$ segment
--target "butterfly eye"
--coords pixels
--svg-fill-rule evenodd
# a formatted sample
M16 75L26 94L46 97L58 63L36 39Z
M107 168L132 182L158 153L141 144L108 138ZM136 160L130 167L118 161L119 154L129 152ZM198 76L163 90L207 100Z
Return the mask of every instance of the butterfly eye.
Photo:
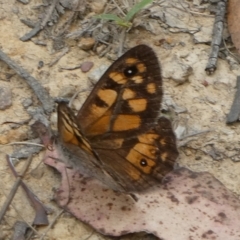
M143 168L144 167L147 166L147 162L146 159L141 159L140 164Z
M131 77L135 75L138 71L138 70L136 66L131 66L127 68L124 70L124 75L127 77Z

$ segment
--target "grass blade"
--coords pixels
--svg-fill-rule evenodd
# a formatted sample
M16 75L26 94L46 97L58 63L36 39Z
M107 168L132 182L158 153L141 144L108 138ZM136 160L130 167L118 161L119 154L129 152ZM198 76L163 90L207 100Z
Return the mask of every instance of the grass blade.
M93 17L95 18L105 20L119 22L123 21L123 20L114 14L101 14Z
M131 21L135 14L145 7L148 3L149 4L153 2L153 0L142 0L142 1L132 7L133 8L129 11L124 19L124 20L128 22Z

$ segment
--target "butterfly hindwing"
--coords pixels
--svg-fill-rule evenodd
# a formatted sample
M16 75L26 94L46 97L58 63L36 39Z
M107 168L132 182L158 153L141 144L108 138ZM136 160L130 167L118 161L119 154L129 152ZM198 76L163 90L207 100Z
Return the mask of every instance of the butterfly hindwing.
M93 143L92 147L96 152L105 165L105 170L111 174L112 172L116 179L127 192L131 191L131 192L144 190L152 186L157 182L161 182L164 176L173 169L178 153L176 145L176 139L169 120L161 116L156 124L154 124L145 132L136 136L130 136L124 139L115 139L110 145L110 141L106 140L98 143Z

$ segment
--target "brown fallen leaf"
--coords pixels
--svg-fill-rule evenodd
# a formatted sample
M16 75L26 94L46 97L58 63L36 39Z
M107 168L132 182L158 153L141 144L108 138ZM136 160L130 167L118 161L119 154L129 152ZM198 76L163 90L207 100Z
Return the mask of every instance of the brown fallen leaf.
M89 224L99 232L106 235L119 236L124 234L145 231L153 234L161 239L169 240L176 239L180 240L193 239L198 239L233 240L240 239L240 203L237 197L209 173L194 173L186 169L182 168L167 175L164 183L154 187L145 193L136 194L138 201L136 202L128 195L115 192L107 188L95 179L85 177L80 173L70 169L66 168L64 164L57 161L58 155L53 146L52 151L47 150L44 162L57 169L62 174L62 183L55 195L56 200L59 205L80 220Z

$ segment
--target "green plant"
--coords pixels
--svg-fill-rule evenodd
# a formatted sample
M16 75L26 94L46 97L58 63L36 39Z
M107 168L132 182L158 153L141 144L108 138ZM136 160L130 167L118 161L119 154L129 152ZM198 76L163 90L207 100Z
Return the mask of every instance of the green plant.
M123 18L116 16L118 15L112 14L101 14L94 17L96 18L109 21L113 21L118 25L123 27L130 28L132 25L131 21L132 21L136 13L137 13L141 10L148 4L152 3L154 1L152 0L142 0L142 1L136 4L132 7L130 11L129 10L124 18Z

